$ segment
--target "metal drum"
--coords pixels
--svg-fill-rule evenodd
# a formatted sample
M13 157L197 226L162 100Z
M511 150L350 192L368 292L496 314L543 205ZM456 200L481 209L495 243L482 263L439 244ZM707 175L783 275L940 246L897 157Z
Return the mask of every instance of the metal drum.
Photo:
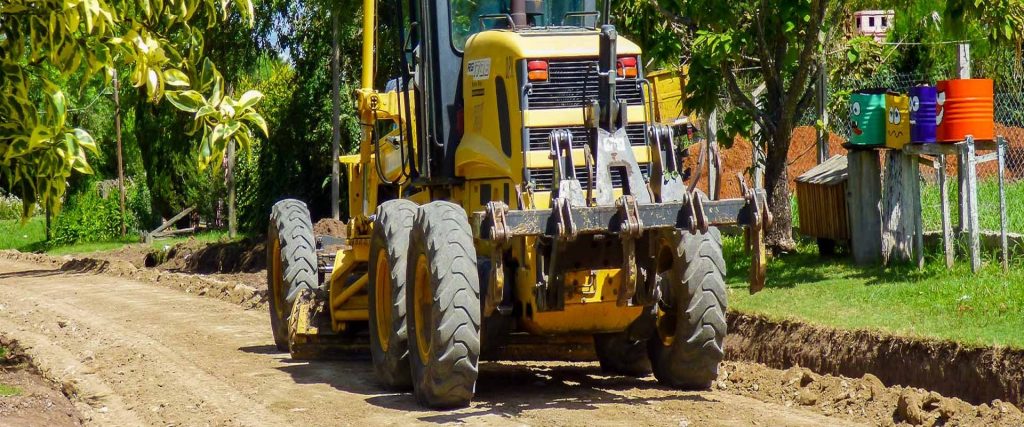
M937 121L937 90L935 86L927 85L920 85L911 88L909 92L910 98L910 137L912 143L932 143L936 142Z
M994 87L992 79L958 79L939 81L938 86L937 102L938 104L937 120L938 125L937 138L939 142L958 142L964 140L967 135L972 135L975 140L993 140L995 136L994 121Z
M886 132L885 145L890 148L897 149L901 149L910 142L910 99L908 95L903 93L890 92L885 95L886 107L886 116L887 120L885 126Z
M850 101L850 113L851 127L850 144L872 146L885 144L886 132L885 89L864 89L851 94Z

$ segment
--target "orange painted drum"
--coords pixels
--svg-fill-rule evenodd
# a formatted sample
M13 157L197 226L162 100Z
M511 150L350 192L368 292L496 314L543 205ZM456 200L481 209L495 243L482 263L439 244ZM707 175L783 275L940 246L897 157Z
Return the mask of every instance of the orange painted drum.
M956 79L939 81L937 86L938 92L937 103L938 109L936 120L938 124L937 135L938 142L952 143L962 141L970 134L976 140L993 140L995 136L994 119L994 87L992 79Z

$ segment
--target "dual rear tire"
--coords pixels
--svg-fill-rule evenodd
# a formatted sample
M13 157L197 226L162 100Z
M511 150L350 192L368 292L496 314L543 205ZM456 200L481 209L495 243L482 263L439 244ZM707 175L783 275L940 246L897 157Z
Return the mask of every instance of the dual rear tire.
M434 408L467 406L475 393L480 349L480 290L473 237L465 211L457 204L439 201L417 207L407 200L388 201L378 209L371 243L370 290L369 304L370 308L371 351L378 376L386 387L407 390L411 385L419 403Z

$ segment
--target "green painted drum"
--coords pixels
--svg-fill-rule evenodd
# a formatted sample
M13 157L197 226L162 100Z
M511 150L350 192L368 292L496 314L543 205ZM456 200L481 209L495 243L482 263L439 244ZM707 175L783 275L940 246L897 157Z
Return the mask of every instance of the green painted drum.
M887 89L864 89L851 94L850 103L850 112L851 128L850 143L856 145L873 146L886 144L886 125L887 121L885 97Z

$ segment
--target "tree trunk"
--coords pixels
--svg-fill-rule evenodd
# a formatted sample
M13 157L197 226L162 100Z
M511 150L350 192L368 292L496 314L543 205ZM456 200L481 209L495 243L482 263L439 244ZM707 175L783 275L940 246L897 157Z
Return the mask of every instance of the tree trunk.
M792 235L792 219L791 198L788 183L788 166L787 162L793 126L780 124L769 142L766 155L765 176L765 186L769 208L774 220L766 235L766 245L775 252L787 252L795 250L796 245Z
M336 220L340 219L340 165L339 161L340 151L340 66L339 25L337 11L332 9L332 55L331 59L332 77L332 153L331 162L332 166L331 185L331 217Z
M229 142L227 148L227 166L225 172L226 176L226 180L228 204L228 222L229 238L234 239L237 235L236 197L234 172L235 160L235 140L233 137Z

